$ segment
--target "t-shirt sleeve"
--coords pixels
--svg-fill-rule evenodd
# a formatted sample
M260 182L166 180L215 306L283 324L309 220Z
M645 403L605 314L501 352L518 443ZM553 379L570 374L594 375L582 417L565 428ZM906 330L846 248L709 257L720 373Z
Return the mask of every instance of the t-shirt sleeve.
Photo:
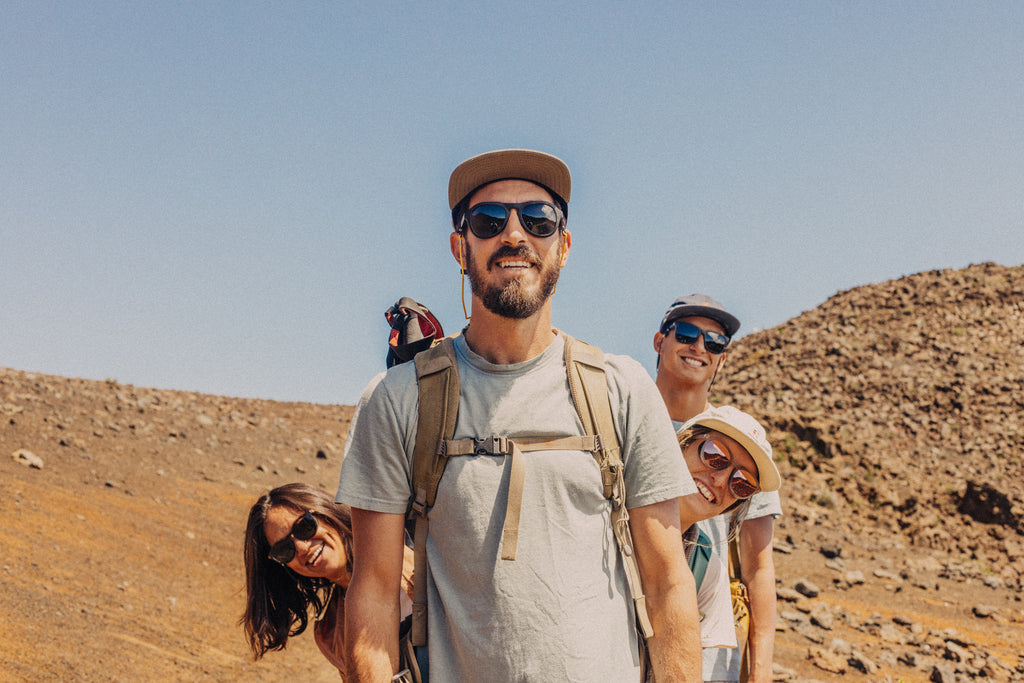
M743 519L754 519L768 516L779 517L782 513L780 496L779 491L773 491L769 492L760 492L752 496L749 508Z
M385 513L405 513L411 497L411 455L414 445L416 429L416 392L414 363L398 365L373 379L364 391L358 405L346 440L336 500L356 508Z
M692 479L682 457L671 421L659 391L644 368L630 357L610 355L605 357L609 386L609 395L615 415L622 453L628 509L656 503L697 492Z

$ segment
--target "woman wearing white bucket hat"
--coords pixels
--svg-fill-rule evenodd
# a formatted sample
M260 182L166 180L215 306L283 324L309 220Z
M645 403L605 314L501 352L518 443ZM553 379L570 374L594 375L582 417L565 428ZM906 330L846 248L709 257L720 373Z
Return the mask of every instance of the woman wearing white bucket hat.
M777 490L782 482L764 428L751 416L730 406L709 408L685 423L677 435L684 460L699 492L679 499L681 519L685 525L694 519L709 519L726 511L744 507L756 492ZM703 648L736 647L728 574L725 564L714 551L711 540L693 524L683 534L691 569L703 579L698 584L698 606L701 616L701 638ZM742 517L743 510L737 510L738 517Z

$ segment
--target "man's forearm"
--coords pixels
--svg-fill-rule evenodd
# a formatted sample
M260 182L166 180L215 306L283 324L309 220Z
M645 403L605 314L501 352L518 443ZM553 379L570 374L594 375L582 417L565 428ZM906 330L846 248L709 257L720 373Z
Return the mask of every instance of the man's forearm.
M699 619L694 578L686 563L679 524L679 505L673 500L630 510L630 524L633 534L641 579L654 634L648 643L655 680L664 681L701 681L701 655Z
M398 666L398 616L397 603L392 613L378 601L363 599L358 591L350 590L346 598L346 654L347 682L389 681Z
M750 598L750 623L748 639L750 682L755 683L770 683L772 679L772 668L776 615L776 597L775 572L772 551L772 542L774 519L770 516L747 521L741 528L740 537L742 578Z
M404 550L403 535L404 515L376 513L353 508L354 555L360 559L354 563L351 582L346 595L346 664L349 683L367 681L390 681L398 665L398 630L400 618L399 596Z
M753 576L747 586L751 601L750 611L751 615L748 639L749 646L750 678L751 683L769 683L772 679L772 668L776 615L776 596L773 567L769 570L762 568Z
M652 667L657 681L701 681L701 648L699 618L696 602L696 593L692 575L689 575L689 582L684 581L665 592L647 593L647 603L655 635L648 642Z

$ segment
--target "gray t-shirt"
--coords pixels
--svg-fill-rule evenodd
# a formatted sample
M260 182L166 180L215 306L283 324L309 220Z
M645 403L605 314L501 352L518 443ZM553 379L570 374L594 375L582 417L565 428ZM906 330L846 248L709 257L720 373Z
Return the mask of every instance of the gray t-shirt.
M526 475L516 561L499 559L510 463L500 456L464 456L452 458L440 483L435 507L431 510L428 543L428 643L431 678L436 682L478 680L525 680L548 681L639 680L633 608L610 523L610 503L603 497L599 469L591 453L582 451L538 451L525 453ZM455 345L460 381L460 405L454 438L497 436L580 435L584 432L569 395L561 336L536 358L513 365L493 365L471 351L460 335ZM357 508L389 513L405 513L411 498L411 463L417 424L417 395L414 364L407 362L374 379L363 394L347 441L337 499ZM628 508L669 500L696 491L687 472L680 473L678 448L661 396L641 365L625 356L606 356L609 395L622 447Z

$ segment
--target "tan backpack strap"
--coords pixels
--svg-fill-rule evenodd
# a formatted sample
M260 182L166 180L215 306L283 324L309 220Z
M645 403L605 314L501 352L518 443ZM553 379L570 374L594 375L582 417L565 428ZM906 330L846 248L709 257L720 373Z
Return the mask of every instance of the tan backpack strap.
M426 515L416 517L414 537L414 573L412 622L410 636L412 644L416 646L425 646L427 642L427 612L426 551L425 547L428 523Z
M439 445L453 436L459 401L459 381L452 337L447 337L431 348L417 354L414 359L418 385L418 418L416 439L413 455L413 483L414 501L409 512L409 519L415 520L414 539L414 565L413 608L411 638L413 645L425 646L427 642L427 590L426 541L428 533L427 511L434 503L439 482L448 459Z
M626 572L626 576L635 605L637 619L644 637L650 639L654 634L647 609L633 543L626 504L621 452L609 399L603 352L596 347L578 341L562 332L565 342L565 359L571 395L578 414L587 434L599 436L600 448L594 453L600 467L605 497L612 502L611 518L614 532Z
M516 558L525 479L525 463L524 452L547 450L577 450L596 451L600 442L599 438L593 435L582 436L548 437L497 437L471 438L441 441L438 451L446 457L465 455L503 455L511 458L509 487L507 493L505 519L503 530L501 559L513 562Z
M447 457L477 454L506 455L511 453L510 441L514 441L523 452L550 450L574 450L597 451L599 440L595 435L580 436L548 437L498 437L470 438L444 441L440 447Z
M505 519L503 530L502 553L502 560L515 561L519 534L519 528L525 479L525 465L523 453L515 441L511 441L511 460L509 485L507 497Z
M416 366L418 386L418 417L416 441L413 458L413 488L418 502L421 497L428 508L434 504L437 487L447 461L439 451L439 445L443 440L450 439L454 433L459 401L459 382L453 338L448 336L435 346L416 355L414 361Z

